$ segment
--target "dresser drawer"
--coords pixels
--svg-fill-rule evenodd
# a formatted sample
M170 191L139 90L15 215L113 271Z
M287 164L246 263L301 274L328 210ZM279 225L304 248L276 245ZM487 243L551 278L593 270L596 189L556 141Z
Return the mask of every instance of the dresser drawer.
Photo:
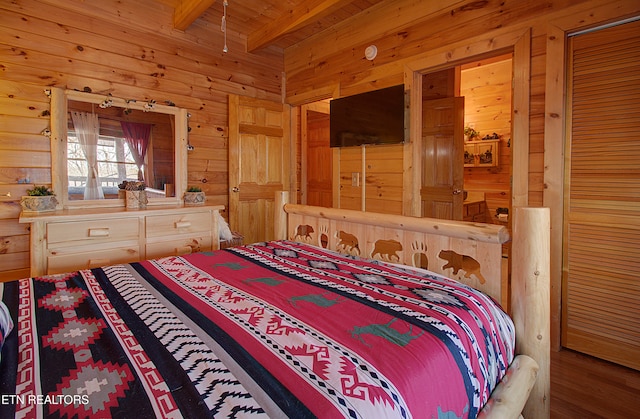
M212 216L210 211L193 213L150 216L146 216L146 237L159 237L192 233L206 232L210 232L212 227Z
M212 240L211 235L203 235L199 236L196 236L152 243L148 243L146 246L146 259L152 259L167 256L178 256L203 251L208 251L212 250Z
M121 247L108 249L94 250L86 252L68 252L57 250L50 253L47 259L48 265L47 274L61 273L84 269L88 269L103 266L136 261L140 260L140 252L138 246Z
M56 244L64 245L71 242L75 245L81 242L101 242L116 241L136 239L139 237L139 222L138 218L119 218L115 219L82 221L58 222L47 223L47 241L49 245Z

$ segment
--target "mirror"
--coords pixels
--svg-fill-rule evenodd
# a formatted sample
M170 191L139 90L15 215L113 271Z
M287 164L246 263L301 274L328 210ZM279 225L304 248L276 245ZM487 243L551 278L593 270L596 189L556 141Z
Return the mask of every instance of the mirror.
M180 203L186 187L187 118L186 110L172 106L159 105L154 102L140 102L72 90L51 89L51 127L52 185L62 208L85 207L107 207L124 206L124 201L118 187L124 181L144 181L150 205Z

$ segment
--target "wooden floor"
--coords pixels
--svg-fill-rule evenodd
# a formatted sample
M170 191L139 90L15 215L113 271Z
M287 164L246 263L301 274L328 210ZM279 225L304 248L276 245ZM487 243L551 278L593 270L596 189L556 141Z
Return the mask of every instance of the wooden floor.
M551 419L571 418L588 419L596 418L614 419L618 418L623 419L640 418L640 372L597 359L568 350L563 350L559 352L551 351Z

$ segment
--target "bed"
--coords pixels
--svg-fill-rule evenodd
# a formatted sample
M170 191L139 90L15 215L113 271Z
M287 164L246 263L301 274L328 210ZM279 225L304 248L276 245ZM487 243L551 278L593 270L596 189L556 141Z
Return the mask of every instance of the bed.
M518 208L514 226L512 292L504 295L502 244L509 238L505 228L498 226L365 213L288 204L283 194L277 207L282 209L274 222L278 240L225 249L21 280L2 284L2 300L11 316L0 329L14 329L5 336L0 365L0 417L328 417L397 418L510 417L544 417L548 396L548 284L548 210ZM509 318L499 304L513 311ZM471 285L481 287L486 293L477 292Z

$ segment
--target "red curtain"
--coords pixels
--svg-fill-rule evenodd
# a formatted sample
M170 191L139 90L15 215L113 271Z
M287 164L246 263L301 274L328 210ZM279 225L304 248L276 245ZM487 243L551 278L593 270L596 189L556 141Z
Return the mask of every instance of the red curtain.
M144 176L142 168L143 168L150 137L152 125L148 124L121 121L121 125L124 137L131 151L138 170L138 180L144 181Z

